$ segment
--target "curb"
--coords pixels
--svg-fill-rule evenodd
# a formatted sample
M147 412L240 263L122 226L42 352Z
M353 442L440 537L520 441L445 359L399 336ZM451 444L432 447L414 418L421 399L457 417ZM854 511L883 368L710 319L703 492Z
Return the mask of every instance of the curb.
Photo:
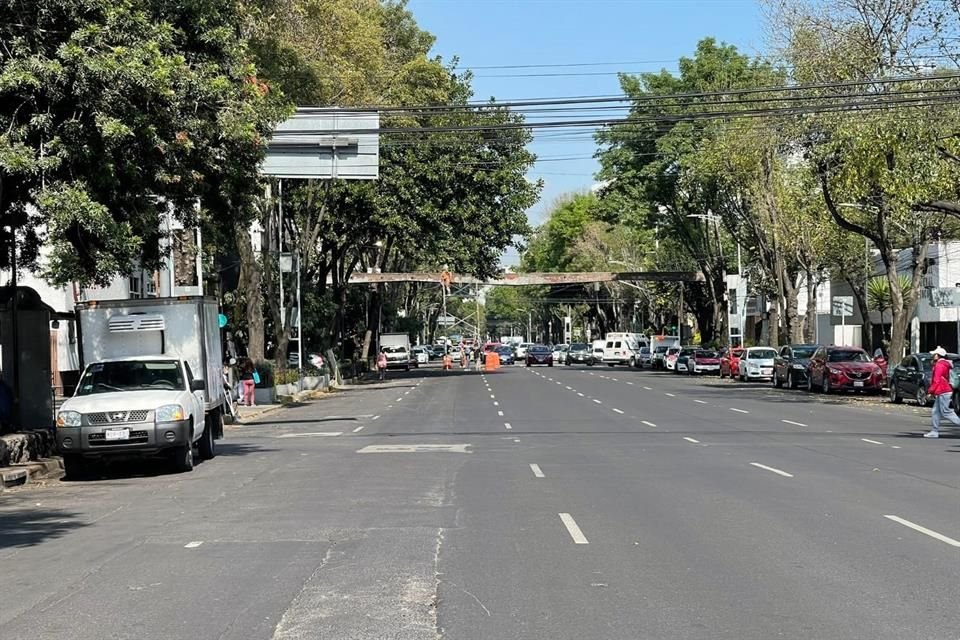
M56 457L41 460L15 464L8 467L0 468L0 492L42 480L59 478L64 474L62 458Z
M317 390L305 391L299 394L292 396L282 396L278 398L280 404L266 408L258 412L246 415L239 420L229 423L225 426L231 428L241 427L247 425L249 421L255 420L264 415L283 409L290 408L291 404L301 402L308 400L318 400L328 395L332 395L335 389L331 388L324 390Z

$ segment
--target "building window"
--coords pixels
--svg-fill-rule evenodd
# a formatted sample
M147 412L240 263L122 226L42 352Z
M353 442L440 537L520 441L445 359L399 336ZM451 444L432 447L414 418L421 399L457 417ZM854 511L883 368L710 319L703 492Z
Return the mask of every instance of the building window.
M129 294L129 299L139 299L143 297L142 282L140 275L135 276L131 276L128 278Z
M737 289L729 289L729 315L738 315L738 306Z

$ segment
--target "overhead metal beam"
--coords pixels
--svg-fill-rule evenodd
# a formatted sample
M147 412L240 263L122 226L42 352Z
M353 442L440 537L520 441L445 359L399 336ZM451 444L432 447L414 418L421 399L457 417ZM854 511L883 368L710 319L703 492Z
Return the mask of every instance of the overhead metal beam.
M597 282L622 282L641 281L664 282L703 282L704 278L702 272L656 271L654 272L578 272L556 273L549 272L533 273L506 273L501 278L479 279L465 274L451 274L451 283L504 286L556 285L585 284ZM406 282L441 283L441 272L379 273L370 273L356 272L350 275L349 284L373 284Z

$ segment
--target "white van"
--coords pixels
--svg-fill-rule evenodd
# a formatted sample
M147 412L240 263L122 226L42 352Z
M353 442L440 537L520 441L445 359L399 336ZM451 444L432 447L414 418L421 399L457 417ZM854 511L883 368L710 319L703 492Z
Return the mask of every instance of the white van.
M619 364L635 367L639 364L640 348L649 345L646 337L640 334L633 333L611 332L605 338L602 361L611 367Z
M603 358L605 350L606 340L597 340L592 342L592 362L599 363L603 362Z

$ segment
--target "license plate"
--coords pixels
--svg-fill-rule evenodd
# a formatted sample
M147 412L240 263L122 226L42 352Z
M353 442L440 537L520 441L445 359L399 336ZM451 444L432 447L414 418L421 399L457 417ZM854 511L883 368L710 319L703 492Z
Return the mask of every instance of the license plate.
M862 381L854 381L853 386L856 387L864 387L864 382Z
M129 440L130 430L128 429L109 429L105 431L105 441Z
M762 371L763 375L772 375L772 369L763 369Z

